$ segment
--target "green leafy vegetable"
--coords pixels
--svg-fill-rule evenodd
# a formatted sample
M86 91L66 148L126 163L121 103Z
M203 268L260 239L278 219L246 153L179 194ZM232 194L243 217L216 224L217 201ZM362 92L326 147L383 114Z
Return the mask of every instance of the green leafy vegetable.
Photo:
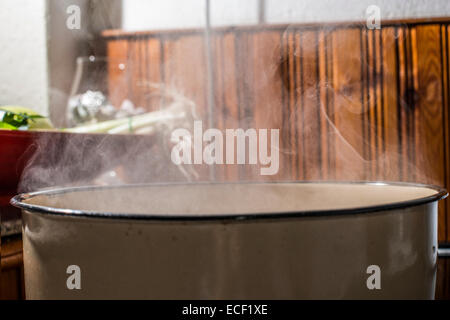
M20 129L28 129L31 122L35 122L35 119L45 118L39 115L28 115L24 113L18 113L8 110L0 109L0 128L7 129L15 130Z
M3 122L0 122L0 129L16 130L17 128L13 126Z

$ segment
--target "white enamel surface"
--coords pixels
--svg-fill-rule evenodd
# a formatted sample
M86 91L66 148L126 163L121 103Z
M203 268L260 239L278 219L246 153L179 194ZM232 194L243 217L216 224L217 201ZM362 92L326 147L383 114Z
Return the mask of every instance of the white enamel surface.
M155 215L180 215L185 216L269 213L346 209L385 205L401 202L415 200L435 195L437 191L428 188L409 186L398 186L378 184L288 183L267 184L233 184L213 185L207 184L189 185L173 185L138 187L111 189L98 189L65 193L49 197L45 195L34 197L26 201L26 203L60 209L68 209L95 212L146 214Z

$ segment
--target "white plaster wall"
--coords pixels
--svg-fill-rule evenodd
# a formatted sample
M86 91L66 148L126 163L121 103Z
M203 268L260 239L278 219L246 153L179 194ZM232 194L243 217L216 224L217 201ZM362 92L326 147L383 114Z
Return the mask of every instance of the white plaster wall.
M382 19L450 16L450 0L265 0L265 14L267 23L274 23L354 21L365 21L365 9L370 5L379 5ZM205 23L205 0L123 0L123 29L131 31L182 28L203 27ZM213 26L252 24L258 23L258 0L211 0L211 22Z
M254 24L258 23L258 0L211 0L211 22L212 26L240 25Z
M130 31L145 30L175 29L182 28L195 28L202 27L206 24L205 12L206 8L204 0L123 0L123 29ZM211 21L213 26L253 24L258 22L257 6L258 0L211 0Z
M0 0L0 105L9 104L20 105L32 108L43 114L48 114L48 91L46 19L46 0Z
M123 18L122 16L123 28L126 30L142 30L165 29L170 29L182 27L186 28L202 26L205 24L205 0L163 0L123 0Z
M450 0L266 0L266 11L267 21L271 23L315 22L330 21L366 21L365 11L368 6L373 5L379 6L381 11L381 19L398 19L424 17L442 17L450 15Z

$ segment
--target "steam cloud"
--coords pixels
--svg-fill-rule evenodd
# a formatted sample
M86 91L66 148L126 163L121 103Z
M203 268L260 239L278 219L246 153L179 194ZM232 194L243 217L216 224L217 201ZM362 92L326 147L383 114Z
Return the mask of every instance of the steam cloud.
M261 168L257 165L251 166L245 165L243 169L235 165L223 168L227 165L213 166L177 166L171 160L171 133L177 128L186 128L191 131L195 118L195 103L181 94L184 88L163 89L161 95L165 104L162 109L187 111L184 121L161 123L154 134L137 136L77 135L61 133L43 134L34 147L36 151L24 172L20 186L21 192L63 185L105 184L213 180L217 181L238 180L398 180L398 163L401 155L388 146L374 157L363 154L358 149L370 149L374 140L381 138L377 135L370 140L361 136L361 128L356 128L350 121L346 123L345 118L359 118L358 123L365 122L366 130L373 131L372 124L365 119L360 109L354 108L362 102L355 100L355 96L343 90L338 91L332 83L334 78L351 79L350 71L335 68L332 78L322 77L315 82L304 78L302 87L292 87L292 83L285 79L292 70L292 57L303 62L301 73L307 77L308 65L320 63L311 61L320 46L327 46L332 29L323 29L318 39L302 37L303 42L293 47L292 39L299 34L289 26L285 31L281 47L265 49L273 51L272 64L265 65L253 91L248 91L241 101L255 100L257 95L268 91L285 90L287 95L293 94L300 97L293 107L276 105L271 100L259 106L258 120L255 115L223 115L227 128L249 128L241 125L258 122L261 129L280 129L281 156L279 174L272 177L262 177L259 173ZM325 138L332 147L333 156L327 156L333 163L324 174L323 163L328 158L316 155L326 147L319 142ZM425 181L424 175L411 162L406 165L416 181ZM357 68L368 63L359 57L351 57L347 62L355 62L347 68ZM221 85L227 89L236 78L227 76L227 70L223 70L225 82ZM370 102L371 96L367 94L366 113L371 112L374 104ZM328 110L324 99L333 99L334 110ZM246 86L251 82L247 74L239 74ZM283 120L280 116L280 108L289 108L283 112L288 116ZM155 89L154 85L143 83L150 91ZM293 126L297 134L295 138L291 138ZM238 171L234 176L225 172ZM301 158L304 170L298 165ZM289 56L290 49L294 54Z

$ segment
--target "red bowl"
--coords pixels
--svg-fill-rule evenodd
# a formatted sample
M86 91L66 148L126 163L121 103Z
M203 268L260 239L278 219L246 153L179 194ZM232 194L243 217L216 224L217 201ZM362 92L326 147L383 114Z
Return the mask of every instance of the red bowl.
M16 210L9 204L10 198L16 194L21 175L26 164L33 154L33 142L36 138L37 132L13 131L0 130L0 215L1 221L13 220L20 217L20 211Z
M0 192L3 193L9 193L7 192L15 193L24 167L34 152L33 143L40 133L39 132L13 131L0 130Z
M19 192L32 191L36 187L40 188L49 187L75 182L89 181L105 171L125 162L129 162L139 150L149 150L154 142L153 136L133 135L85 134L45 131L14 131L0 130L0 209L2 220L6 220L6 212L10 210L9 199ZM23 170L30 164L40 170ZM27 185L19 185L23 175ZM47 175L47 179L42 178Z

